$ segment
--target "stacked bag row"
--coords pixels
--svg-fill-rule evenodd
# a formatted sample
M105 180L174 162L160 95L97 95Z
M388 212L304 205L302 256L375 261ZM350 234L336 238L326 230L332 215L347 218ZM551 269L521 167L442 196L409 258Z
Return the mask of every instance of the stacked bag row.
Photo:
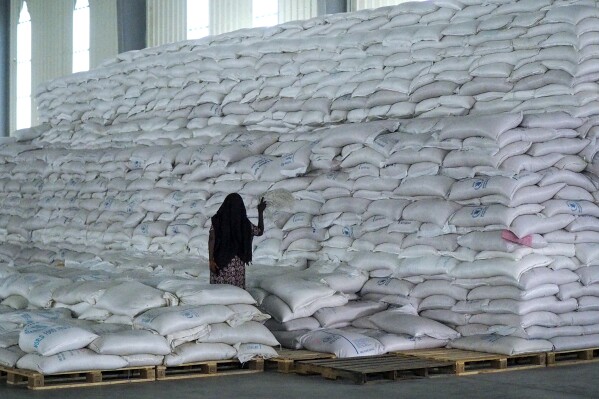
M197 129L220 124L252 127L284 133L332 124L381 119L515 112L534 113L563 110L579 118L597 114L597 46L599 42L599 13L597 0L545 0L525 2L466 0L414 2L397 6L291 22L270 28L258 28L122 54L97 69L60 78L41 86L35 96L42 122L48 122L52 127L42 140L46 143L74 143L78 146L101 146L114 141L136 143L164 143L182 137L193 138Z
M250 284L261 305L281 324L312 317L320 327L367 337L378 334L404 334L406 339L430 337L426 345L446 345L503 352L548 350L587 346L597 341L596 299L597 231L596 180L597 126L597 1L482 2L470 0L416 3L340 16L331 16L124 54L98 69L52 81L39 90L37 98L44 125L22 131L1 146L2 211L0 229L9 245L36 247L44 251L137 254L163 254L205 258L209 220L228 192L240 192L253 218L255 205L263 194L271 203L266 234L255 241L255 263L300 266L324 260L340 264L332 277L307 272L296 279L262 278ZM316 324L311 319L298 329L273 324L272 331L303 331L301 336L277 335L308 348ZM327 319L326 312L347 311L345 317ZM293 282L303 288L295 294L284 291ZM425 332L404 327L424 325ZM383 351L401 346L389 342ZM283 206L272 206L279 197Z
M348 266L327 262L321 265L315 264L305 271L278 277L268 277L258 281L258 286L249 290L258 301L261 309L273 317L265 323L284 348L305 349L321 352L332 353L339 357L348 357L374 355L404 350L444 347L451 339L459 338L459 333L437 321L418 315L415 308L401 307L376 298L368 299L364 293L368 291L368 286L377 285L376 279L368 279L367 273ZM409 291L407 286L404 290L406 297Z
M105 275L103 281L98 273L91 275L84 269L68 271L73 280L34 273L23 273L4 267L0 284L0 362L4 366L34 370L46 374L94 369L110 369L159 365L175 366L208 360L221 360L236 359L243 363L256 358L276 357L277 340L263 324L270 317L260 312L254 305L255 301L248 292L233 286L204 284L197 281L148 274L146 284L131 280L123 275Z
M267 194L282 191L290 193L293 199L287 208L272 213L266 236L256 242L255 262L275 265L288 264L293 260L325 260L348 263L353 268L369 273L369 277L388 277L397 272L399 276L426 279L420 269L428 267L446 279L484 279L506 275L518 281L520 274L532 268L549 266L556 257L573 257L577 249L595 245L597 208L593 203L596 189L591 175L581 174L596 154L595 134L597 130L594 118L575 118L561 111L542 115L503 114L486 117L473 116L372 122L326 129L326 137L323 129L298 134L298 141L274 142L265 151L295 143L310 150L304 153L303 176L284 178L278 162L259 162L265 155L248 155L240 141L224 150L246 155L219 178L197 182L223 188L209 197L215 211L224 195L234 188L257 187ZM206 207L198 207L198 214L185 214L193 221L202 218L199 253L205 255L209 222ZM469 323L452 324L454 315L433 306L426 314L455 327ZM235 174L236 166L249 160L257 165L257 175ZM296 319L298 307L268 309L282 321L286 312ZM30 237L21 235L14 242L33 240L48 245L34 232ZM154 222L140 221L136 229L145 229L167 221L158 220ZM189 178L174 179L166 168L165 179L183 185ZM131 184L158 184L150 179L139 179ZM345 300L335 296L338 302L324 307L345 305ZM177 190L163 189L161 193L177 194ZM98 202L107 192L94 193ZM57 214L68 215L68 210L58 208ZM87 190L74 184L80 195ZM146 243L159 242L160 238L154 237ZM143 198L145 191L131 194ZM46 150L30 150L42 155ZM6 147L18 147L24 144L16 143ZM344 292L343 287L335 287L335 291ZM39 178L44 188L47 180ZM353 286L353 295L360 289ZM115 213L105 209L107 216Z

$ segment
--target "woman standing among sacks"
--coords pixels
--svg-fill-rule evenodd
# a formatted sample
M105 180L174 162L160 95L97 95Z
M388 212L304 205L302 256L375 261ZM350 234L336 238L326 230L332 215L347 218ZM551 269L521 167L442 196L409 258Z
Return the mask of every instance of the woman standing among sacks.
M245 266L252 261L252 242L253 236L259 236L263 234L264 230L263 214L266 207L263 197L258 205L258 227L251 223L247 217L244 201L238 193L232 193L227 196L217 212L212 218L212 224L209 234L209 252L210 284L230 284L245 289Z

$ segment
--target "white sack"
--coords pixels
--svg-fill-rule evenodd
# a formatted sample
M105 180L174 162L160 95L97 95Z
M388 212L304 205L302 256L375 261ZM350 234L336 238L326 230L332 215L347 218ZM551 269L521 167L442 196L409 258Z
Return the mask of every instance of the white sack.
M175 348L171 354L165 356L164 361L164 366L180 366L186 364L191 364L196 362L225 360L232 359L237 353L236 349L229 345L222 343L185 343Z
M173 293L179 298L182 305L201 305L218 304L222 305L239 304L253 304L256 302L247 291L235 286L223 284L208 284L201 282L190 280L166 280L158 285L158 289Z
M43 356L50 356L60 352L84 348L99 336L87 330L72 325L44 322L34 322L26 325L20 333L19 338L19 345L22 350L28 353L37 353Z
M302 318L294 319L287 322L281 323L273 319L267 320L264 325L272 332L279 331L288 331L311 330L315 330L320 328L320 323L313 317L304 317Z
M553 350L553 344L545 340L528 340L521 338L496 335L482 335L478 336L463 337L448 344L449 347L459 349L483 352L504 354L509 356L518 354L546 352Z
M246 343L242 344L237 344L233 346L237 351L237 356L238 360L242 363L255 359L269 359L278 356L278 353L271 347L266 345L254 343Z
M101 296L102 296L106 289L114 285L114 283L109 281L75 281L68 286L60 287L53 292L53 299L57 302L73 305L82 302L87 302L94 305Z
M127 367L129 363L121 357L113 355L100 355L89 349L85 349L71 350L50 356L43 356L31 353L24 356L17 362L17 368L35 371L46 375L74 371L103 370L112 370Z
M261 288L279 297L289 306L292 311L295 311L302 307L304 307L317 300L331 296L335 294L334 290L319 283L298 278L291 278L287 276L282 276L264 279L259 283Z
M342 306L348 302L348 298L344 295L340 294L336 294L315 301L306 306L298 308L296 311L292 311L286 303L276 295L270 295L265 298L261 304L261 308L266 313L272 316L276 320L281 323L288 322L295 319L312 316L319 308L329 307Z
M102 309L105 309L116 315L120 315L132 317L148 309L165 306L176 301L173 295L134 281L130 281L116 285L107 289L104 293L98 300L95 306Z
M263 313L253 305L243 304L235 304L231 305L228 305L228 308L234 312L233 316L227 319L226 322L233 327L238 326L248 321L252 321L259 322L263 323L271 318L270 315Z
M386 309L387 305L379 302L361 301L350 301L346 305L338 307L321 308L314 313L313 317L319 321L321 327L327 328L334 325L339 325L345 323L349 325L351 321L361 317L368 316Z
M599 346L599 334L592 334L588 335L564 337L556 337L549 340L553 345L555 351L565 351L569 350L591 348Z
M126 355L120 356L128 363L127 367L136 367L155 366L162 365L164 360L164 356L160 355L146 354L138 354L134 355Z
M171 350L167 342L164 337L145 330L132 330L130 331L124 331L101 335L101 336L90 343L89 348L95 352L100 354L113 355L132 355L141 354L164 355L170 354Z
M178 331L185 330L203 325L226 322L234 316L234 312L225 305L181 305L183 306L157 308L149 310L137 316L133 321L133 327L137 329L146 329L155 331L159 334L164 335L170 334Z
M392 310L388 310L375 314L369 318L376 326L385 331L398 334L407 334L416 337L427 336L439 339L454 339L459 337L459 334L454 330L438 322L418 316L407 314Z
M0 366L12 368L16 365L17 361L27 353L23 351L16 345L14 345L9 347L5 348L0 347Z
M377 340L361 334L357 334L336 329L324 329L306 333L298 339L301 344L305 349L318 352L331 353L340 358L379 355L385 353L383 345Z
M266 327L257 322L249 321L236 327L232 327L225 323L219 323L211 325L210 333L207 335L200 338L197 342L214 343L225 343L230 345L234 345L238 343L259 343L272 346L279 345L278 341Z

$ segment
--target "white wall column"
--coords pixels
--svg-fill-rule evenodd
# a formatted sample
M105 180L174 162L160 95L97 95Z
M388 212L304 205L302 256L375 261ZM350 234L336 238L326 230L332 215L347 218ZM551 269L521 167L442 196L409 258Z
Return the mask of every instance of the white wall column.
M317 16L317 0L279 0L278 4L279 6L279 22L281 23L289 21L310 19Z
M253 23L252 14L252 0L211 0L210 5L210 34L215 35L244 28L251 28Z
M33 102L32 113L32 126L37 124L38 116L37 109L34 99L36 91L39 85L49 80L72 73L72 58L73 16L74 2L66 1L28 0L27 3L31 17L32 49L32 98Z
M187 32L187 0L147 0L147 46L152 47L179 41L186 40Z

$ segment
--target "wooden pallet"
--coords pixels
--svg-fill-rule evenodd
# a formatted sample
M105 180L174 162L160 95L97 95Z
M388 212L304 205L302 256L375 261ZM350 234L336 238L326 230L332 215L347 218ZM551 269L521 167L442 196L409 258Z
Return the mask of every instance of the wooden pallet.
M8 368L0 366L0 371L6 373L6 382L11 385L24 384L26 383L28 388L34 390L43 390L79 387L88 387L106 385L155 381L155 366L125 368L114 370L98 370L88 371L68 372L45 375L35 371L20 369Z
M379 378L391 380L423 377L427 377L433 374L446 374L452 371L452 363L448 362L420 359L410 356L387 354L387 355L329 359L322 359L296 362L296 374L319 374L327 379L348 378L359 384L363 384L374 379Z
M586 349L581 349L577 350L563 351L551 352L547 353L547 366L554 366L578 364L595 362L599 361L599 348L590 348Z
M156 380L173 380L195 378L211 377L244 374L256 373L264 371L264 359L252 360L242 365L237 359L231 360L205 361L196 363L186 364L179 366L156 366Z
M295 363L298 361L307 360L326 359L335 358L334 354L310 351L306 350L297 350L283 349L277 351L279 356L265 360L266 366L276 366L278 372L287 373L295 372Z
M545 367L546 363L546 353L523 354L510 356L498 354L445 348L439 348L437 349L429 349L397 352L397 354L408 355L413 356L418 358L452 362L455 374L460 375L467 375L517 370Z

